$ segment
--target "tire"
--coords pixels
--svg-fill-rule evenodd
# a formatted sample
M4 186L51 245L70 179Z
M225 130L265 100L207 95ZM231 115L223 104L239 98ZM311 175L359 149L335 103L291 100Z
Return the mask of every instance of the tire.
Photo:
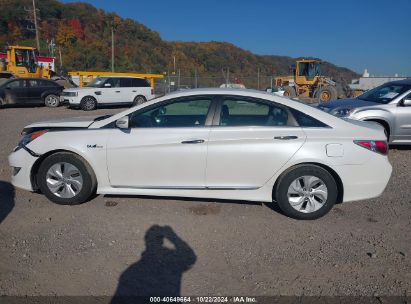
M4 104L4 101L1 97L0 99L0 109L3 108Z
M331 100L336 100L337 98L337 91L335 87L331 86L323 86L325 87L321 87L321 89L317 89L315 94L315 98L319 99L321 103L322 102L327 102Z
M94 97L90 96L86 96L84 97L83 97L80 103L80 108L85 111L89 111L94 110L97 108L97 101Z
M97 181L93 171L83 158L72 153L66 152L60 152L51 155L44 159L40 166L36 176L36 181L42 193L51 201L58 204L67 205L74 205L83 203L90 199L96 192Z
M286 87L283 87L284 92L283 96L289 97L292 98L296 97L296 91L294 87L288 86L284 86Z
M304 220L313 220L322 217L330 211L336 202L338 197L338 189L337 184L334 178L328 171L321 167L314 165L299 165L288 170L280 177L274 190L274 197L280 209L288 216L292 218ZM294 207L290 204L294 201ZM325 190L326 195L323 195Z
M60 105L60 101L59 96L58 96L54 94L50 94L46 96L45 96L44 100L45 106L54 108L59 106Z
M134 106L140 105L146 102L146 98L144 96L138 95L140 96L137 96L134 98L133 105Z

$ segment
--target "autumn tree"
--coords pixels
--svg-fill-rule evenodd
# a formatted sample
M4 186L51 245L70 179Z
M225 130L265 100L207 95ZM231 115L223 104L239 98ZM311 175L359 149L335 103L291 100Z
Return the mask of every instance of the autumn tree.
M64 23L65 22L59 22L56 36L56 40L59 45L66 47L71 46L77 39L76 35L72 28Z
M73 18L68 21L68 24L71 28L76 37L77 38L83 40L84 38L84 31L81 24L80 20L76 18Z

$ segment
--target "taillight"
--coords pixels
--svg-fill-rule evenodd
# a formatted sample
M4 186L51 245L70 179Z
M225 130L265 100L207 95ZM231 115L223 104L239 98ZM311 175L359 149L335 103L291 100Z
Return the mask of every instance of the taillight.
M30 141L32 141L38 137L39 137L48 131L46 130L41 130L39 131L38 131L31 133L30 137Z
M363 140L362 140L355 140L354 143L362 147L375 152L379 153L383 155L387 155L388 153L388 145L386 141Z
M151 95L154 95L154 88L151 88Z

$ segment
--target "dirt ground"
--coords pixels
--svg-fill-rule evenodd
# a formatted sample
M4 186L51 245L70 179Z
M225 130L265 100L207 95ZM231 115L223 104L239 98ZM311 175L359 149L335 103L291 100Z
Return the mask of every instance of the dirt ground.
M248 202L153 198L149 197L115 197L99 196L85 204L77 206L59 206L48 201L44 196L16 189L11 186L7 156L18 141L22 128L31 122L55 118L87 115L91 113L63 108L52 109L40 108L0 109L0 295L88 295L109 296L155 290L158 295L312 295L411 296L411 147L391 149L389 157L394 169L392 178L384 194L376 199L337 205L325 218L314 221L297 221L282 215L275 206ZM119 111L119 109L101 109L91 114L101 115Z

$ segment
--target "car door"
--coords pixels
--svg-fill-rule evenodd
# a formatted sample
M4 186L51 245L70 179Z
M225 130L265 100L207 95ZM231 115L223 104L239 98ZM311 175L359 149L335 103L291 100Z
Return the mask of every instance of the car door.
M17 103L25 103L29 101L27 82L25 79L17 79L10 81L5 87L5 102L10 104Z
M120 102L122 98L121 95L120 78L114 77L110 78L108 78L103 85L99 90L96 90L99 92L98 97L98 102L101 103L116 103Z
M34 79L29 79L28 81L27 79L28 85L28 90L29 102L32 103L38 103L42 102L42 94L45 89L46 89L43 85L43 84L42 80Z
M128 77L123 77L121 78L120 78L121 98L122 102L126 102L129 103L133 102L135 91L133 88L132 78Z
M395 141L404 141L411 142L411 105L404 105L404 100L411 100L411 92L399 102L396 108L395 113Z
M291 158L304 143L306 136L302 129L298 126L289 109L283 106L262 100L235 96L225 96L220 101L214 123L218 125L212 128L209 138L206 177L206 187L212 189L253 189L261 187L266 182Z
M210 122L213 100L212 96L194 96L172 100L141 109L129 115L129 129L126 131L118 129L112 129L107 144L107 164L110 182L112 187L140 188L181 188L188 189L205 187L205 174L207 143L210 130Z

